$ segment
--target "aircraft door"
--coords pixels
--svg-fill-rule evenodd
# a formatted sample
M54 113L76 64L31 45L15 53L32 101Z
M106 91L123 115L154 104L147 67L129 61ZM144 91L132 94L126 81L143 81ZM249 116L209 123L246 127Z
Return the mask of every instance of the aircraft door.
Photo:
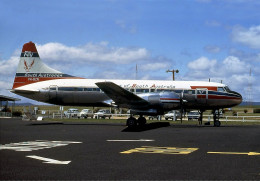
M52 85L50 86L49 87L49 98L50 102L56 102L57 98L57 93L58 89L57 85Z
M208 89L204 88L198 88L200 89L196 89L195 92L195 97L198 103L201 104L206 104L208 99Z

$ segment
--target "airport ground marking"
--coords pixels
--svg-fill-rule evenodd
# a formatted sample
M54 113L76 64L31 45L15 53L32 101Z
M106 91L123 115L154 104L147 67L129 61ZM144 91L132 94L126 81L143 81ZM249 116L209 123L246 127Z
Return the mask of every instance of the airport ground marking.
M155 140L145 139L139 139L137 140L106 140L109 142L151 142Z
M183 154L181 155L189 154L199 149L200 148L188 148L170 147L161 147L145 146L140 147L142 148L138 148L127 150L128 151L119 152L122 154L140 153L144 153L157 154Z
M31 151L44 149L57 147L64 146L71 144L81 143L83 142L67 141L55 141L41 140L38 140L34 141L29 141L25 142L13 143L2 145L0 145L0 150L5 150L3 149L18 151Z
M34 155L27 155L29 156L25 156L27 157L35 159L45 161L42 163L55 164L68 164L72 161L61 161L53 159L42 157Z
M206 152L209 154L221 154L236 155L243 155L254 156L258 156L259 155L260 157L260 153L256 152Z

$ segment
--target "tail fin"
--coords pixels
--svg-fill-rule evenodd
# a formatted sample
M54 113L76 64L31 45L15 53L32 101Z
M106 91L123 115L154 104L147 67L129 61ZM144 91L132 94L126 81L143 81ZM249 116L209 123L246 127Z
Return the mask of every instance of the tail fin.
M62 74L61 72L51 68L42 62L39 56L38 52L34 43L30 41L30 42L24 44L23 47L21 54L20 59L17 70L16 75L14 80L13 89L29 84L41 81L64 78L69 77L73 77L65 74Z

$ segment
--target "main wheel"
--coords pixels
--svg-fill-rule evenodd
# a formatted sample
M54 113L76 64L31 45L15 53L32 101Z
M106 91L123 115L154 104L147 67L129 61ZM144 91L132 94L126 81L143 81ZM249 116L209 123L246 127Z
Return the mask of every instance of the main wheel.
M220 127L221 123L220 121L214 121L214 126L216 127Z
M137 120L133 117L131 117L127 119L127 126L130 127L136 127L137 125Z
M138 121L139 126L144 126L146 123L146 118L144 117L140 117L139 116Z

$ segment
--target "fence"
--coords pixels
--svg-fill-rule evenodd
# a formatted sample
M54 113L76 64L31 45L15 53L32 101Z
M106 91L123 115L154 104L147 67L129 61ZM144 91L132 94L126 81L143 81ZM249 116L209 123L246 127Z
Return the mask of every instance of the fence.
M12 113L10 112L0 112L0 117L12 117Z
M260 116L222 116L221 118L220 116L220 121L227 121L225 122L231 121L246 122L260 122ZM207 117L209 121L212 120L213 120L213 116L211 115L205 115L202 117Z
M220 119L220 121L230 121L247 122L245 121L250 122L260 122L260 116L222 116ZM111 119L119 118L123 119L130 116L130 114L110 114L108 115L112 115ZM62 118L60 119L66 118L64 119L69 118L60 113L53 113L52 117L53 119L58 118ZM203 118L204 116L204 122L206 117L207 119L208 117L208 121L213 121L213 115L204 115ZM183 119L185 120L188 119L184 117ZM73 118L77 118L79 117L75 117Z

